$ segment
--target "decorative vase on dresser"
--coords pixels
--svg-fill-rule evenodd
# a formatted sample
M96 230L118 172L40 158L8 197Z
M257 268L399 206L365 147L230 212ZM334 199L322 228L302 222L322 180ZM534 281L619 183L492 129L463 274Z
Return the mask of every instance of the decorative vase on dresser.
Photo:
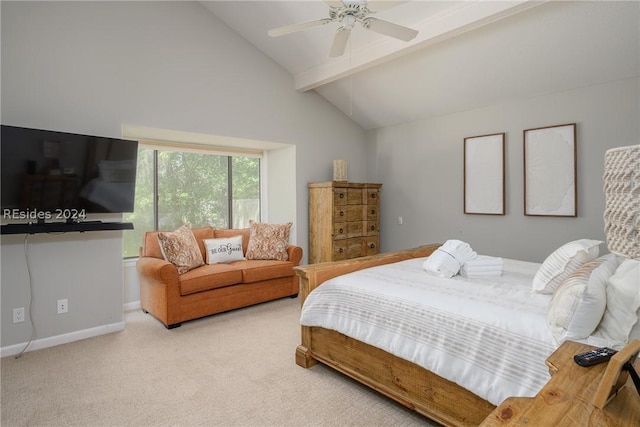
M309 264L331 261L341 260L377 254L379 250L379 194L383 184L363 183L351 183L344 181L309 183Z

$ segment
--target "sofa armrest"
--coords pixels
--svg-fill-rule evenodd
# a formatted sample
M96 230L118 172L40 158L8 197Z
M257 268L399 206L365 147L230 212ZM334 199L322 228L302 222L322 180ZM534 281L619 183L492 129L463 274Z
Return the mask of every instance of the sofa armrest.
M165 260L152 257L140 257L136 263L136 267L140 275L151 280L169 284L172 283L179 284L179 277L177 267L171 263Z
M292 262L294 266L298 266L299 265L303 255L303 251L301 247L293 245L289 245L287 249L288 255L288 260Z

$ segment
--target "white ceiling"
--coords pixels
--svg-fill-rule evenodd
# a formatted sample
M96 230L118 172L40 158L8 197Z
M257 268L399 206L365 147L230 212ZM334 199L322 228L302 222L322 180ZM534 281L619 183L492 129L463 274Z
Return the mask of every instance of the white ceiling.
M322 1L300 0L296 1L202 1L203 5L225 23L291 73L297 90L314 90L367 130L480 107L511 99L537 96L637 76L640 72L640 10L638 1L617 2L603 1L500 1L484 0L462 1L369 1L369 8L378 11L376 17L419 30L418 36L410 42L404 42L355 26L344 56L330 59L328 53L338 23L333 23L274 38L267 35L269 29L328 17L328 5Z

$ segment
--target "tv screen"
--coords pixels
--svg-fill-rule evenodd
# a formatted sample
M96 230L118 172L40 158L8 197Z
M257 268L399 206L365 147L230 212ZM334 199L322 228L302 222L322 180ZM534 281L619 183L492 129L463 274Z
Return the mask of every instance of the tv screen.
M48 220L82 220L89 213L115 213L132 212L134 207L137 149L137 141L1 125L1 206L3 219Z

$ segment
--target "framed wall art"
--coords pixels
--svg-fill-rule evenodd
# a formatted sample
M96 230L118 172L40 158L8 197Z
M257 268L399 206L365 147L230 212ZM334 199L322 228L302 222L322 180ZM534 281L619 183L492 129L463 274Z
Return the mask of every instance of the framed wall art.
M562 216L573 217L577 216L576 153L576 123L524 130L523 146L524 154L524 214L535 216Z
M464 138L464 214L505 215L505 171L504 167L505 159L504 151L505 133Z

